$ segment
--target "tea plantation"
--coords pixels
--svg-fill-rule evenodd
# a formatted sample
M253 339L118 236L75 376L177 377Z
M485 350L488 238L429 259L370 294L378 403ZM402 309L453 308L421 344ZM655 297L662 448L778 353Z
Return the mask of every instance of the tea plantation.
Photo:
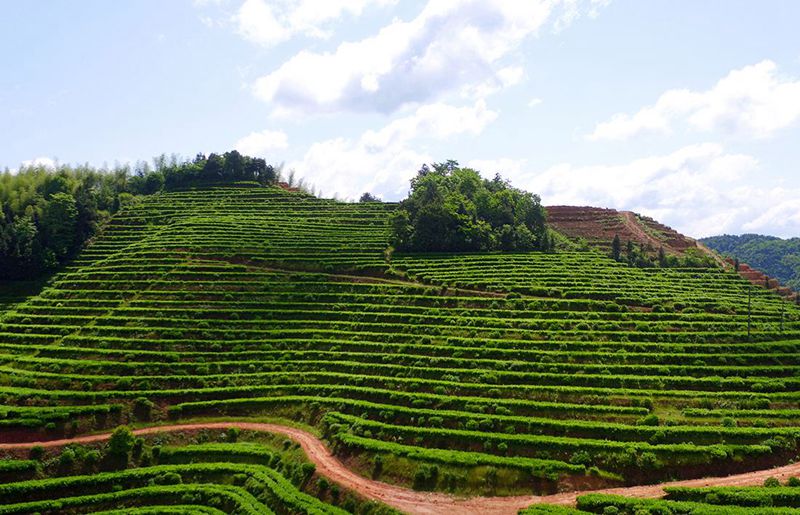
M795 515L800 513L800 478L791 477L785 486L776 479L768 480L764 486L746 487L665 487L666 496L662 499L638 499L616 495L588 494L577 497L577 509L553 505L536 505L521 511L519 515L578 515L591 513L621 515L655 514L730 515Z
M315 428L347 466L368 477L419 489L490 495L551 492L755 470L796 460L800 433L800 309L726 270L714 268L633 268L596 251L560 248L553 252L403 255L387 251L393 203L340 203L278 188L240 185L145 195L113 217L100 235L38 294L0 307L0 441L62 438L115 427L201 419L283 419ZM217 441L225 450L192 447L193 458L180 461L153 456L148 443L126 463L136 468L70 467L44 475L38 458L0 462L0 474L25 480L0 486L0 513L114 511L118 505L143 513L317 513L385 509L332 496L329 488L281 463L281 456L231 465L236 456L256 452L245 444Z

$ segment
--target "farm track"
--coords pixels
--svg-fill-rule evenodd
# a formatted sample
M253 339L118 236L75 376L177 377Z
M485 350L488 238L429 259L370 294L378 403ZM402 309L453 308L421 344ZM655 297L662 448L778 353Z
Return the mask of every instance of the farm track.
M307 431L277 424L246 422L218 422L157 426L134 430L135 435L144 435L165 432L236 428L246 430L282 434L296 441L316 467L316 471L330 480L369 499L384 503L404 512L414 514L434 515L438 514L495 515L515 514L521 509L536 503L574 505L577 496L589 493L610 494L641 498L658 498L664 495L663 488L669 486L699 487L740 486L759 486L769 477L779 478L782 482L791 476L800 476L800 463L769 469L728 476L669 482L660 484L585 491L567 492L542 496L483 497L461 498L441 493L419 492L362 477L349 469L331 453L320 439ZM105 433L42 442L0 443L0 450L26 449L38 446L53 448L75 443L82 444L99 442L109 439L111 433Z
M646 242L655 248L663 245L663 243L643 230L639 222L637 221L636 214L630 211L622 211L621 214L623 218L623 226L641 242Z

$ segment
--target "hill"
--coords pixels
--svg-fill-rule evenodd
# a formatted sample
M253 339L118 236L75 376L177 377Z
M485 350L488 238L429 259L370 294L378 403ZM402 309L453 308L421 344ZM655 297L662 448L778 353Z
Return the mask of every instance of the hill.
M116 214L86 249L42 291L9 308L0 319L0 440L33 440L86 433L123 424L146 424L202 418L271 419L316 430L349 468L376 479L419 489L494 495L565 490L750 470L796 459L800 414L800 309L722 268L638 268L614 261L598 250L416 254L386 253L394 204L336 202L278 188L244 184L159 193L138 198ZM259 462L264 469L235 472L225 464L250 451L192 447L174 467L161 469L157 440L123 446L126 465L140 468L94 475L112 462L74 454L44 467L50 474L84 478L45 483L34 496L27 484L0 499L0 504L75 496L69 485L96 481L101 495L127 496L130 507L160 493L178 503L206 506L217 495L222 511L257 500L274 509L276 494L310 503L303 491L335 505L342 500L284 456ZM232 437L210 434L187 437L174 446L236 443ZM206 491L186 498L188 484L205 484ZM292 447L277 443L270 452L281 454Z
M769 276L777 279L782 284L796 290L800 290L800 238L783 239L771 236L752 234L745 234L740 236L730 235L725 235L705 238L700 241L705 245L728 257L740 259L739 261L763 272Z
M713 264L717 259L705 247L696 241L653 219L630 211L622 211L606 208L582 206L546 206L548 224L562 234L572 239L584 241L589 245L607 252L611 251L611 244L615 237L619 237L622 242L630 242L640 247L644 254L652 258L657 256L661 249L669 256L693 259L698 264Z

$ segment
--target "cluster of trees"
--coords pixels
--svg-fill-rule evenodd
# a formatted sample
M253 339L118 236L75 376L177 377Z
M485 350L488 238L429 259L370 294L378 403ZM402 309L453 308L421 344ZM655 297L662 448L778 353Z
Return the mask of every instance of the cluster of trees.
M151 186L143 193L150 193L163 189L171 190L210 184L242 181L257 182L262 185L272 185L278 181L279 173L273 166L267 164L265 159L245 156L235 150L220 154L213 153L207 156L199 153L192 161L180 161L175 155L168 159L164 156L155 159L155 170L143 173L145 182L149 182Z
M101 222L120 207L120 192L128 191L126 187L127 177L119 173L103 173L88 167L61 167L58 171L37 166L24 168L16 174L6 172L0 176L0 203L2 210L0 217L0 279L32 278L45 270L54 268L63 262L77 250L83 242L94 234Z
M547 229L545 211L538 196L512 187L497 174L492 180L483 179L476 170L460 167L456 161L424 165L412 181L409 197L401 202L392 219L392 244L397 250L423 252L507 250L552 250L555 242Z
M800 290L800 238L781 239L776 237L753 234L745 234L740 236L730 235L725 235L706 238L699 240L705 245L727 256L732 257L753 267L777 279L783 284L796 290Z
M368 192L364 192L359 199L360 204L361 203L372 203L381 202L381 199L378 197Z
M695 268L716 266L714 260L709 256L695 249L687 249L682 256L666 254L662 246L657 251L650 246L646 246L642 243L636 244L629 240L623 246L619 235L615 235L611 245L611 257L618 262L625 262L630 266L634 266L642 268L656 267L667 268L679 268L684 267Z
M104 220L137 195L152 194L165 189L178 189L207 184L242 181L254 181L264 185L275 184L280 178L280 173L263 159L244 156L234 150L223 154L197 155L193 160L181 160L176 156L167 157L163 155L154 159L153 165L141 161L132 168L128 165L116 166L112 169L98 169L86 165L74 167L63 165L55 169L36 165L23 167L15 174L7 170L0 175L0 279L26 279L33 278L64 263L95 233Z

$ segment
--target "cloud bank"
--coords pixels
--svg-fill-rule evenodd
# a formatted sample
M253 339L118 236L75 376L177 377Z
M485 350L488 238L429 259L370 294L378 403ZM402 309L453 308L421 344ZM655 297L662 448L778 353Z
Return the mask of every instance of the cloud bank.
M253 90L257 97L273 106L276 114L318 113L348 111L390 113L407 104L431 102L444 93L455 92L465 97L479 98L497 90L519 82L522 77L522 69L518 64L505 62L526 38L536 34L548 20L567 26L583 11L594 12L602 2L555 1L449 0L430 0L418 16L409 21L396 20L382 28L375 35L358 41L341 43L334 51L324 52L301 51L255 82Z
M645 107L633 114L618 113L608 121L598 123L587 139L594 140L625 140L644 133L670 134L676 124L682 123L694 130L703 132L716 131L756 138L768 138L777 131L793 124L800 118L800 79L783 77L777 73L777 65L768 59L759 63L732 71L709 90L698 92L682 89L669 90L662 94L653 105Z

